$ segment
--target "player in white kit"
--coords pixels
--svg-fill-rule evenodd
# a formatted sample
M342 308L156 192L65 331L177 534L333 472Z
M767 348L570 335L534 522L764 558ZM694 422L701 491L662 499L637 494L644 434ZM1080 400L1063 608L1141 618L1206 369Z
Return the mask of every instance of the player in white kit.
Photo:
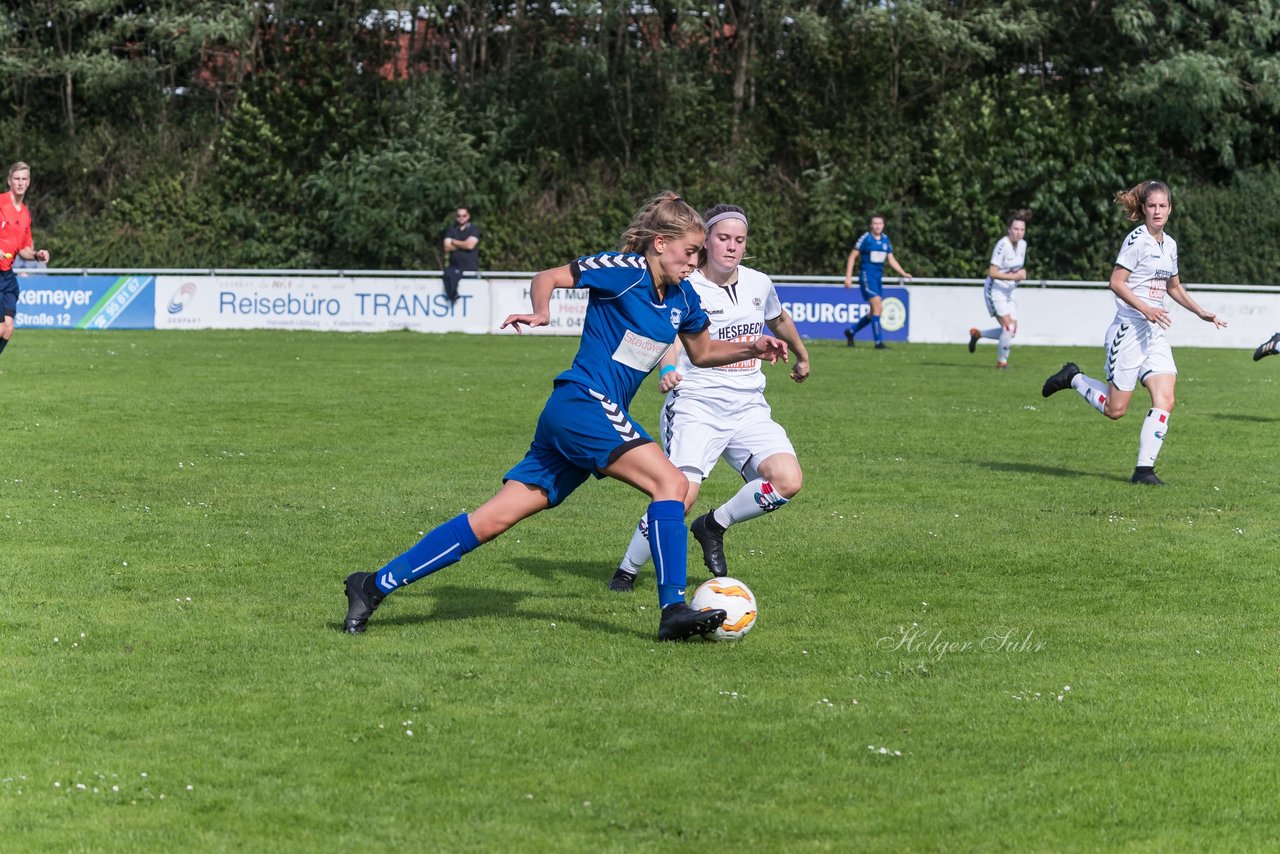
M803 475L795 451L783 427L774 421L764 395L765 377L756 358L712 369L694 367L680 346L673 346L660 363L659 389L667 394L660 417L660 430L667 457L690 481L685 501L686 513L694 506L703 481L721 457L741 475L745 484L724 504L692 521L689 528L703 549L704 562L714 576L728 574L723 545L724 531L731 525L766 514L786 504L801 490ZM701 265L689 278L712 324L708 331L713 340L748 342L770 332L787 342L796 356L790 378L804 383L810 372L809 354L789 314L784 310L769 276L741 264L747 243L748 221L740 206L718 205L704 214L708 229ZM609 588L621 592L631 591L637 574L650 557L647 524L643 518L633 531L631 541Z
M1014 293L1018 284L1026 278L1025 266L1026 242L1024 238L1028 214L1021 212L1009 220L1007 232L995 245L989 264L988 274L984 286L984 297L989 315L999 321L999 326L984 330L973 327L969 330L969 352L973 354L979 340L984 338L998 340L997 368L1006 369L1013 339L1017 330L1017 319Z
M1177 242L1163 231L1171 210L1171 194L1165 183L1148 181L1115 195L1131 221L1145 221L1128 235L1118 254L1109 283L1118 309L1106 337L1106 384L1083 374L1074 363L1068 363L1045 382L1041 393L1046 397L1072 387L1092 406L1113 421L1124 416L1138 382L1146 387L1153 403L1141 427L1138 457L1131 483L1164 485L1153 469L1167 431L1174 398L1177 369L1164 330L1171 326L1172 318L1164 307L1166 293L1187 310L1219 329L1228 323L1199 306L1180 283Z

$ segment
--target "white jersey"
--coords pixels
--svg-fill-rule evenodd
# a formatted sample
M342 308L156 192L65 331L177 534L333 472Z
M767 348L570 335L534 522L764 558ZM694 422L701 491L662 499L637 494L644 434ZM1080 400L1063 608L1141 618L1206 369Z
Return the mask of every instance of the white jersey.
M1025 239L1019 240L1015 246L1006 235L995 244L989 265L996 267L1002 273L1009 274L1023 269L1025 265L1025 257L1027 245ZM986 282L988 286L995 286L1010 289L1014 288L1017 283L1009 280L1001 279L994 279L988 275Z
M1178 275L1178 256L1176 240L1166 232L1162 241L1158 241L1149 234L1145 224L1133 229L1120 249L1115 265L1130 271L1128 286L1139 299L1153 307L1164 308L1168 279ZM1115 300L1117 308L1117 317L1147 323L1146 318L1136 309L1117 296Z
M711 282L699 271L694 271L687 279L693 286L710 321L708 333L713 340L736 342L754 341L766 333L765 322L779 317L783 309L772 280L764 273L739 265L737 283L722 287ZM701 397L733 400L763 392L766 380L758 359L753 358L721 367L701 368L695 366L683 351L676 367L682 377L678 387L685 394L695 394Z

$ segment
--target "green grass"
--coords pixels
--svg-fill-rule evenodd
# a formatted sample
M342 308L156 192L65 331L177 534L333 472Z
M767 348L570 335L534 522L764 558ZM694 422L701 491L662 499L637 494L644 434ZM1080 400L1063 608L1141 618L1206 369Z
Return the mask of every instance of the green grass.
M996 373L988 350L904 344L888 352L815 343L813 379L799 387L772 370L769 397L805 465L806 488L788 508L730 532L729 565L760 597L761 621L743 643L658 645L652 578L627 597L604 589L646 499L614 481L589 482L562 507L533 518L453 567L386 601L363 638L340 634L343 576L380 565L438 523L487 499L526 447L553 375L569 363L576 341L502 337L272 333L64 333L21 330L0 362L0 393L8 434L0 470L0 573L6 594L0 624L0 847L7 851L258 850L638 851L1273 850L1280 842L1276 786L1278 681L1276 369L1241 352L1180 349L1179 399L1159 468L1167 489L1130 486L1142 405L1114 424L1068 391L1044 401L1039 383L1068 357L1092 370L1102 354L1091 350L1015 348L1010 371ZM721 470L704 486L702 508L729 497L738 483ZM660 399L647 384L632 412L653 428Z

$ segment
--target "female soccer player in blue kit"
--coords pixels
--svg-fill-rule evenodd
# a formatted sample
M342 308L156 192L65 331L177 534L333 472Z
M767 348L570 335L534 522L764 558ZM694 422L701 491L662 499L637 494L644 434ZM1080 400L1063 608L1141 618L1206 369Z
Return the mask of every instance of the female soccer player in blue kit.
M855 261L859 263L859 281L862 297L870 305L870 312L844 331L847 345L852 347L857 333L866 326L871 325L876 349L888 349L884 343L880 320L883 308L883 269L887 262L903 279L910 280L912 275L906 273L895 258L890 240L884 232L885 220L881 215L873 215L869 221L869 230L861 236L848 256L845 275L845 287L850 289Z
M695 611L685 603L687 540L683 501L689 482L626 412L635 393L678 334L693 364L708 367L752 359L787 360L787 344L767 335L750 342L713 341L707 333L709 321L686 277L695 269L706 230L699 214L673 192L657 194L637 213L622 236L622 253L603 252L536 274L531 283L532 313L508 316L501 327L547 326L551 293L556 288L587 288L589 295L580 348L569 369L557 376L525 458L506 474L500 491L476 510L443 523L378 571L353 573L344 582L348 604L343 630L361 634L370 616L388 594L458 561L465 554L536 513L557 505L590 476L610 476L644 492L652 499L647 512L661 607L658 640L678 640L714 631L725 619L724 610Z

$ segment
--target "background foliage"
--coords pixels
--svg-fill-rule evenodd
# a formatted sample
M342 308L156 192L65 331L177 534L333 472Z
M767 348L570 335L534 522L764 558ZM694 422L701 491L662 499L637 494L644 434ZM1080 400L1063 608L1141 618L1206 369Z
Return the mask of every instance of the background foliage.
M985 0L851 4L834 0L732 0L713 6L688 2L453 2L378 9L350 0L15 0L0 11L6 49L0 57L0 150L33 164L37 241L72 266L269 266L432 269L442 265L438 239L455 204L470 204L487 235L482 262L487 269L537 269L613 243L631 211L652 191L671 186L702 207L724 199L744 204L756 225L753 255L761 268L796 273L836 273L871 211L884 212L903 264L918 275L977 276L1010 211L1031 208L1032 273L1044 278L1103 278L1124 223L1109 199L1115 190L1155 176L1173 185L1186 276L1190 281L1274 282L1280 255L1277 233L1280 139L1280 9L1274 2Z

